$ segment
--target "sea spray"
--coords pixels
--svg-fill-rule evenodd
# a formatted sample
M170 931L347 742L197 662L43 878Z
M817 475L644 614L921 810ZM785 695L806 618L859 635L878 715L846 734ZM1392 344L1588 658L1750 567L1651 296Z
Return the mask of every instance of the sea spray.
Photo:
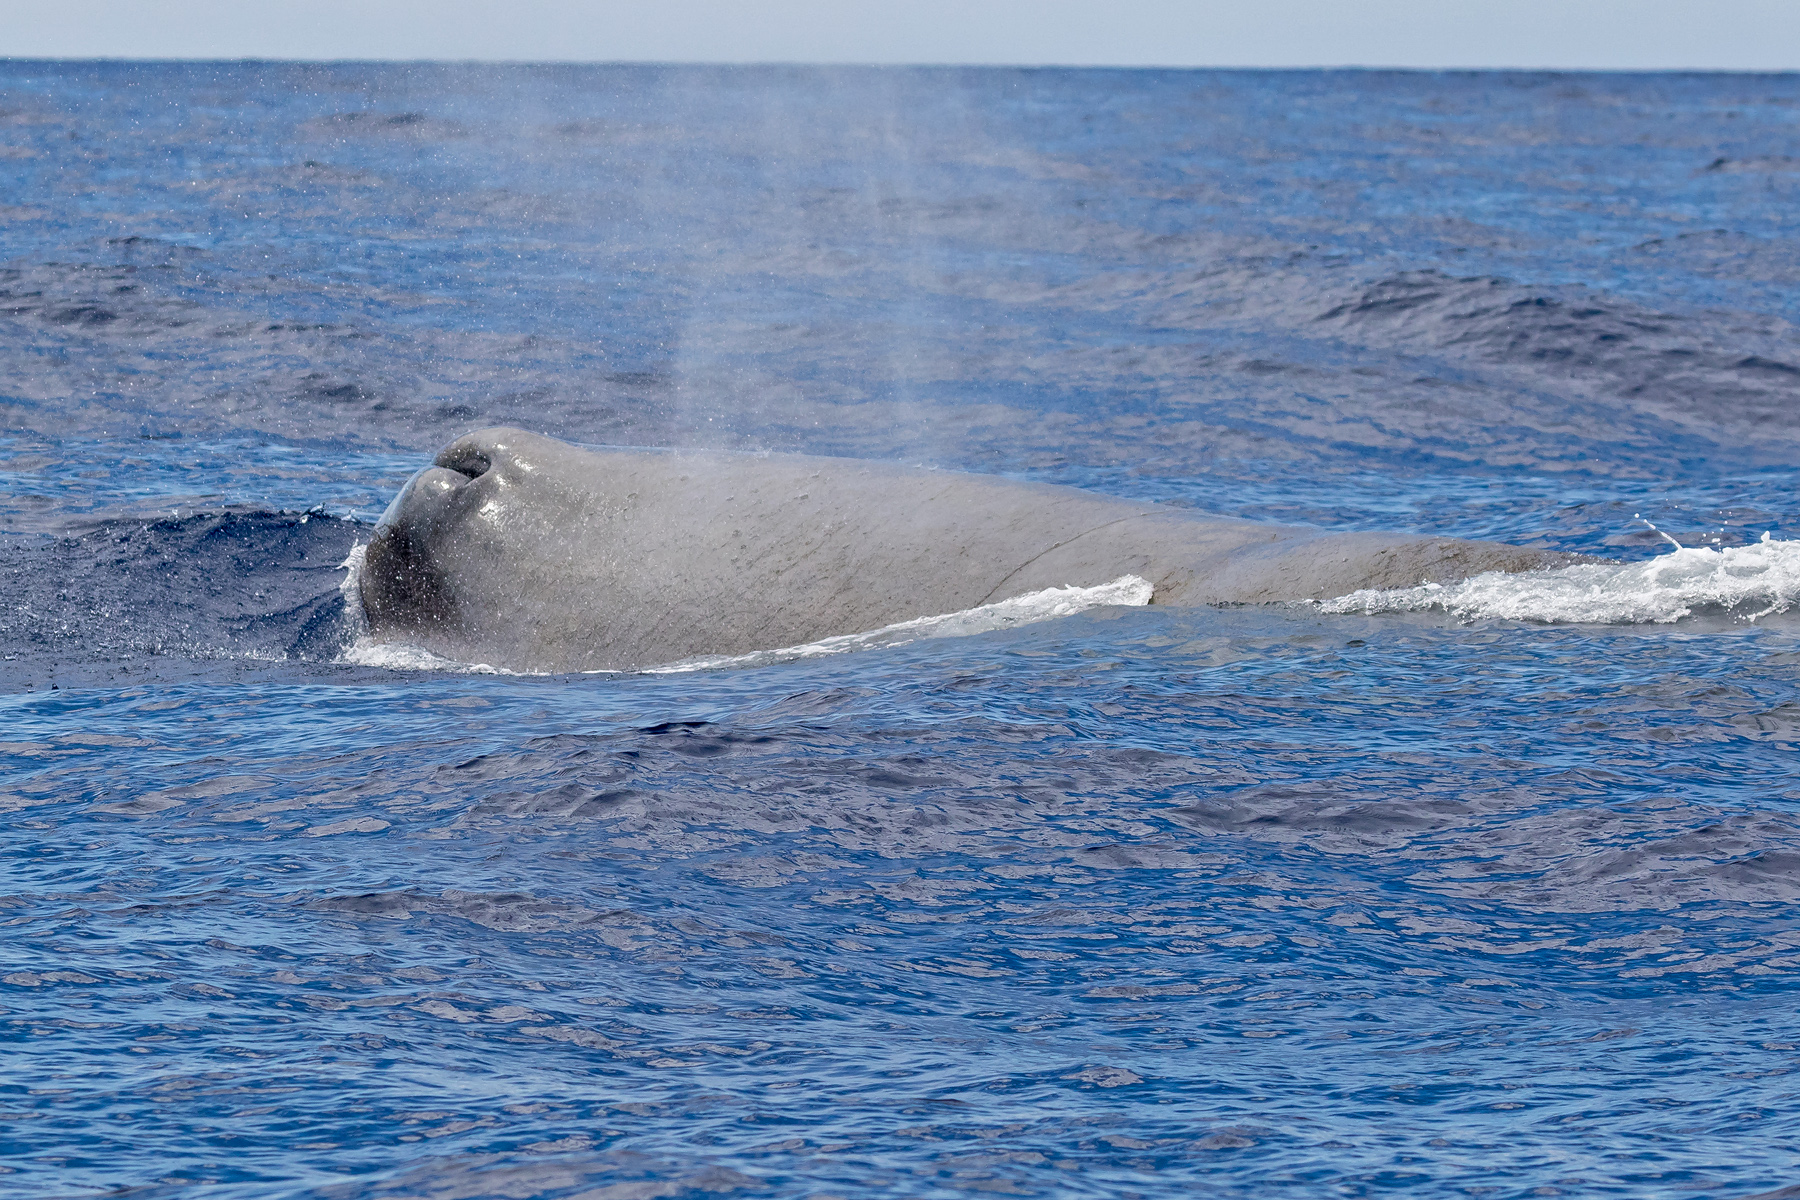
M1727 615L1749 621L1790 610L1800 603L1800 541L1775 540L1766 532L1758 543L1721 549L1675 546L1674 551L1645 562L1584 564L1516 574L1489 572L1449 585L1425 583L1410 588L1386 590L1364 589L1321 603L1324 612L1368 614L1441 610L1467 620L1493 618L1550 623L1632 624L1674 622L1699 612Z

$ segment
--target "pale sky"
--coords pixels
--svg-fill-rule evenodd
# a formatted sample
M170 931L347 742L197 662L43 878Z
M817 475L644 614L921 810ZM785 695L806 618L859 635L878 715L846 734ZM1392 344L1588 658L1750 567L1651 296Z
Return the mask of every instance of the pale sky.
M1800 0L1086 0L443 0L0 0L0 57L399 59L578 61L1053 64L1212 66L1350 66L1800 70Z

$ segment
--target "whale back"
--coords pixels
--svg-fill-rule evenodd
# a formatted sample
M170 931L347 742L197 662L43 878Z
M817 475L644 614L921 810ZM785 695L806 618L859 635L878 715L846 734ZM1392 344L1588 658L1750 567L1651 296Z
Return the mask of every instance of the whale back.
M807 456L582 448L515 429L487 429L456 440L409 482L381 520L366 553L360 587L371 637L415 644L447 657L529 671L630 669L701 655L748 653L960 610L1053 586L1092 586L1134 573L1154 584L1153 602L1187 604L1303 599L1546 563L1545 554L1487 543L1314 531L1196 515L1062 487L865 461Z

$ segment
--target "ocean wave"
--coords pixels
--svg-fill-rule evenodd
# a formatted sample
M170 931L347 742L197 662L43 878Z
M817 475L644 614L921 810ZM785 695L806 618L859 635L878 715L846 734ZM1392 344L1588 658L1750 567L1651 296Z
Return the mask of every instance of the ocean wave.
M1384 590L1366 589L1320 603L1325 613L1364 614L1440 611L1468 620L1491 618L1562 624L1667 624L1704 612L1752 621L1800 606L1800 541L1775 540L1766 532L1758 543L1719 549L1674 545L1672 552L1646 562L1584 564L1516 574L1489 572L1448 586L1426 582L1412 588Z
M343 608L331 574L362 525L323 513L235 509L154 519L105 519L62 537L32 535L0 541L0 640L5 646L7 666L0 668L0 687L55 676L65 681L111 678L129 662L141 673L147 660L241 660L253 662L327 662L337 658L346 640Z

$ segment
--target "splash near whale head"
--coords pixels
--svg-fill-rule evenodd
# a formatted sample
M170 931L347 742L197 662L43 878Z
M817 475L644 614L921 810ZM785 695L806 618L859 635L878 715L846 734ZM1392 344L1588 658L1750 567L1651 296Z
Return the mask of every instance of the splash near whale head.
M378 645L514 671L636 670L675 662L738 660L1004 605L1049 615L1073 602L1056 591L1174 605L1295 601L1458 580L1486 572L1514 572L1574 561L1567 555L1462 539L1321 531L1205 516L1056 486L858 460L808 456L583 448L516 429L494 428L456 439L410 481L381 518L355 584L367 625L363 653Z

